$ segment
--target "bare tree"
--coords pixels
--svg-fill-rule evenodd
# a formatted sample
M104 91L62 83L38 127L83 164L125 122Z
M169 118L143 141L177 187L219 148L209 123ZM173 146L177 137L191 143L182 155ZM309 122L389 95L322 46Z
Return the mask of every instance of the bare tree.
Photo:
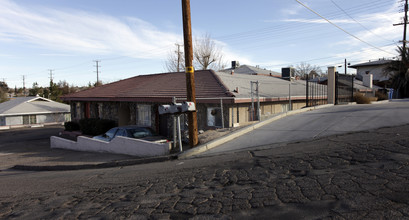
M209 34L206 34L200 38L195 38L194 50L193 54L194 56L195 68L204 70L207 69L213 69L218 70L223 68L223 55L221 51L221 47L217 46L214 40L212 40Z
M301 79L305 79L307 75L315 77L316 76L318 76L322 74L322 71L320 67L315 65L314 66L310 64L303 62L299 64L298 64L295 69L295 75L301 78Z
M223 60L223 55L221 49L221 47L217 46L215 42L211 38L209 34L205 34L202 38L195 38L193 48L194 68L198 70L203 70L210 69L219 70L225 68L227 64ZM179 45L176 44L176 50L168 52L168 57L166 61L166 69L170 72L179 72L184 70L184 59L183 50L180 50Z

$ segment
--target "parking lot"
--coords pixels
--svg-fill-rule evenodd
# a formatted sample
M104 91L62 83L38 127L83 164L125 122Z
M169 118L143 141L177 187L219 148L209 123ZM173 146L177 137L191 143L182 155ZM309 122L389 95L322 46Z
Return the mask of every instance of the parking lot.
M0 170L5 170L17 165L43 166L54 165L68 165L91 164L96 164L109 162L119 160L134 159L135 157L125 155L113 154L96 153L72 151L59 149L50 149L50 136L58 136L59 132L64 130L64 126L45 126L47 127L33 128L20 128L0 131Z

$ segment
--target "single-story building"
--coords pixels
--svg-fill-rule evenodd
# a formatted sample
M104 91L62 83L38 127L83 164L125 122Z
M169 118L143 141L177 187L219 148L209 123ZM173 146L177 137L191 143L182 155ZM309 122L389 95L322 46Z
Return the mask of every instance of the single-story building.
M288 111L290 107L289 91L291 86L291 99L292 109L298 109L305 106L305 81L298 81L292 82L270 76L262 75L238 74L227 72L215 72L211 70L195 71L195 87L196 93L198 126L199 130L203 130L244 125L256 120L253 106L257 107L256 87L255 82L259 82L258 92L260 99L260 111L262 117ZM172 103L172 98L176 97L178 103L186 100L186 81L184 72L141 75L63 96L62 99L70 103L72 120L77 121L83 118L101 118L115 120L119 126L128 125L135 125L151 127L161 135L170 136L173 122L172 117L168 115L159 115L158 110L159 105Z
M260 68L258 66L244 65L236 65L237 63L237 61L232 61L232 65L231 68L228 68L221 71L222 72L230 73L233 72L236 74L255 75L273 76L276 77L280 78L282 75L281 73L266 69Z
M20 97L10 98L10 100L2 103L0 103L0 126L3 128L17 127L28 126L33 126L63 123L71 120L70 106L66 104L60 103L41 97L35 96L30 97Z

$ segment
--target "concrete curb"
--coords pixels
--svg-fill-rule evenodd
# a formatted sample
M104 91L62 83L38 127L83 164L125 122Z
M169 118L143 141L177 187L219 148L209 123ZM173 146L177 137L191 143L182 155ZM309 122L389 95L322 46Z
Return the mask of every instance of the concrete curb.
M96 169L109 168L123 166L129 166L149 163L160 162L177 159L177 155L167 155L167 156L147 158L131 160L116 161L96 164L69 165L60 165L42 166L20 165L16 165L11 168L11 169L27 171L68 171L73 170L92 169Z
M229 141L247 133L254 130L254 129L259 128L267 124L285 117L288 116L297 114L317 109L325 108L335 106L332 104L328 104L326 105L322 105L318 106L299 109L279 114L275 116L264 121L259 122L255 124L245 127L230 134L196 147L183 152L178 155L178 159L185 159L191 157L209 150Z

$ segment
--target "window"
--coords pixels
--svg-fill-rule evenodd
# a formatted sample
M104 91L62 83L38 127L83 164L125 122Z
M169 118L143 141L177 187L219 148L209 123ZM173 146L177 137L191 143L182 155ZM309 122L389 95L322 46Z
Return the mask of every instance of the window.
M37 124L37 120L36 115L30 115L30 124Z
M30 121L29 115L24 115L23 118L23 123L24 125L28 125L29 123L29 119Z
M36 124L37 122L37 120L36 115L23 115L23 124L25 125L32 124Z
M207 124L208 126L212 126L221 127L222 125L221 109L218 107L210 107L208 108L207 109Z
M137 125L142 126L150 127L151 125L151 106L149 105L138 105L137 108Z

